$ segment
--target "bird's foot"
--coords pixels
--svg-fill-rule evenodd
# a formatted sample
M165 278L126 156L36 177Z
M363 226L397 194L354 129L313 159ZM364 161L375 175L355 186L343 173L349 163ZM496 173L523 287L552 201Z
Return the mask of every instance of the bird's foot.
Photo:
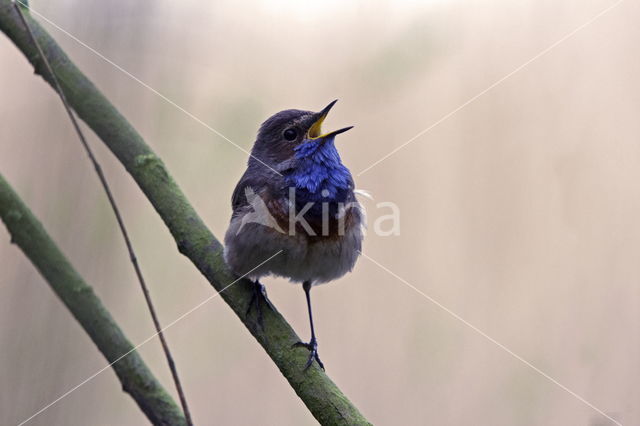
M311 365L315 359L322 370L325 370L324 365L320 359L318 353L317 346L318 348L317 340L313 337L309 343L302 342L298 342L293 345L293 347L303 347L307 348L310 352L307 362L305 366L304 370L307 370Z
M258 317L257 319L259 327L264 331L264 327L262 306L262 302L265 302L270 309L274 310L274 308L267 296L265 286L258 281L253 282L253 293L246 311L246 316L250 316L249 315L255 305L257 312Z

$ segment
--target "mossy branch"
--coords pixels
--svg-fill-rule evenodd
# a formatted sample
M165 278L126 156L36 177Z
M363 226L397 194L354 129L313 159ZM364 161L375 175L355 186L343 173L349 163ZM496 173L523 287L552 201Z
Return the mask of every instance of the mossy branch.
M131 395L140 408L154 425L186 425L185 420L180 409L154 376L99 299L58 248L46 232L44 228L0 174L0 217L5 224L11 236L11 241L21 248L90 337L108 361L122 384L123 390Z
M69 102L78 115L98 135L131 175L159 214L176 241L179 251L190 259L218 292L236 279L226 266L222 256L223 247L205 225L170 175L160 158L153 152L131 125L73 63L44 29L27 12L26 17L54 70ZM255 316L245 316L252 291L251 282L242 280L220 293L223 298L265 350L316 419L322 424L332 425L349 424L370 424L324 372L315 365L305 371L304 367L308 353L304 348L293 349L291 345L300 340L292 328L278 312L266 309L264 313L264 333L257 323ZM9 0L0 0L0 28L22 52L34 67L36 72L51 84L50 77L41 72L42 68L37 55Z

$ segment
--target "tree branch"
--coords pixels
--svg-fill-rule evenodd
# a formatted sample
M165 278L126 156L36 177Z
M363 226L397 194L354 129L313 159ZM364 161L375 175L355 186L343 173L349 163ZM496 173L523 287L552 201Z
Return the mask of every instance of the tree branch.
M54 291L91 338L113 368L121 383L124 391L130 394L152 423L156 425L186 425L182 412L154 376L91 288L76 271L46 232L44 228L0 174L0 216L10 233L12 242L18 245L40 272Z
M236 279L226 266L222 256L222 246L205 225L170 175L160 158L153 152L131 125L71 61L51 37L29 14L24 14L51 64L70 104L76 112L103 141L129 172L161 217L173 236L181 253L188 257L218 292ZM252 291L251 282L242 280L220 293L223 298L262 346L316 419L322 424L338 425L343 424L370 424L325 373L314 364L305 372L304 367L309 352L303 348L292 349L292 345L300 340L292 328L278 312L267 309L264 313L264 333L254 318L245 316ZM0 28L24 54L39 74L42 68L37 55L11 5L10 0L0 0ZM42 77L51 84L50 78L46 74Z

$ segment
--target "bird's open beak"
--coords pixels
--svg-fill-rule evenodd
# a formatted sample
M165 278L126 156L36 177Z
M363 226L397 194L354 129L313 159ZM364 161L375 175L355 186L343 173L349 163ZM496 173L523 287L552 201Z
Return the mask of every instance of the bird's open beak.
M321 111L317 113L312 116L312 123L307 132L307 139L322 139L337 135L338 134L343 133L354 127L351 126L323 134L321 128L323 122L326 117L331 109L337 101L337 98L328 105Z

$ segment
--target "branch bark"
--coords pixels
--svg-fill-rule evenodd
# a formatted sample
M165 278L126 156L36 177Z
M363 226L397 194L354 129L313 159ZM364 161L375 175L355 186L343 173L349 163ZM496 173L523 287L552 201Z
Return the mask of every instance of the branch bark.
M154 207L172 234L181 253L188 257L218 292L236 279L226 266L222 256L223 247L201 220L171 176L161 160L149 147L131 125L72 62L52 38L27 12L26 17L54 70L69 102L78 115L102 140L128 171ZM246 312L252 291L251 283L247 280L242 280L220 293L222 297L265 350L313 415L321 424L334 425L363 425L370 424L335 384L315 363L305 372L304 367L309 352L303 348L291 348L294 343L300 340L292 328L278 312L266 309L264 313L264 333L257 323L255 316L246 317ZM50 76L46 75L36 53L9 0L0 0L0 28L22 52L35 68L35 72L51 84Z
M75 270L46 232L44 228L0 174L0 217L5 224L11 236L11 241L21 248L90 337L112 366L125 391L131 395L140 408L154 425L186 425L185 420L181 411L170 396L156 379L92 289Z

